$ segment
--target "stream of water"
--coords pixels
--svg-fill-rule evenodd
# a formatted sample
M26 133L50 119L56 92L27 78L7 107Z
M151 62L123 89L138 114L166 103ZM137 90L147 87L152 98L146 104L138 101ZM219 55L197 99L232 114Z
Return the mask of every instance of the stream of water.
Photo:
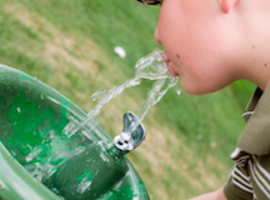
M101 111L104 105L108 103L111 99L117 96L122 93L125 89L139 85L143 79L153 80L154 82L151 90L149 91L147 99L142 105L139 110L137 114L139 121L135 123L131 127L129 131L132 132L144 118L148 111L150 107L158 103L161 99L172 86L178 95L180 95L180 89L178 89L176 85L178 81L178 77L175 77L168 72L166 64L163 60L161 54L164 53L156 48L152 53L138 60L135 66L135 77L127 81L119 86L115 86L108 91L100 89L95 92L92 96L93 101L98 101L95 107L89 111L86 118L80 123L75 122L75 126L72 122L65 128L65 133L70 137L72 136L82 127L97 116Z

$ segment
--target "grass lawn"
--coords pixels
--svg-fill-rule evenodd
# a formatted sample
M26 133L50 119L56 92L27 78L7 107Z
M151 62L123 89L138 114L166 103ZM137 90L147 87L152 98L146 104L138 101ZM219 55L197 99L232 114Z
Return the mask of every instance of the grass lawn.
M137 60L157 47L153 38L153 33L158 17L158 8L143 5L131 0L81 0L77 1L59 0L40 0L36 1L20 0L0 0L0 63L5 64L24 71L36 77L59 91L87 112L96 104L91 101L91 96L100 86L108 89L115 85L119 85L128 79L134 76L134 66ZM187 199L195 195L214 190L222 186L226 180L228 172L233 163L228 155L234 150L236 142L245 124L240 116L255 86L245 81L239 81L220 91L212 94L200 96L192 96L183 92L178 97L172 89L156 106L151 108L144 121L147 132L147 138L139 148L128 156L144 182L152 199L159 200ZM136 113L145 99L152 84L152 81L143 81L141 85L126 91L120 96L112 100L98 117L99 123L112 137L122 131L122 115L129 110ZM113 51L116 46L122 46L128 55L122 59Z

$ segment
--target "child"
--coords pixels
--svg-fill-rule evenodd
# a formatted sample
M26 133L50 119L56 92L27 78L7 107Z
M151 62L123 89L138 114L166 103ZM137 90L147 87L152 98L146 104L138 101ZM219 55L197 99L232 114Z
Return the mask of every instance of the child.
M270 0L162 0L137 0L143 3L153 5L162 4L158 21L154 36L155 39L158 44L164 46L165 52L164 59L170 72L176 76L180 76L182 88L188 93L196 95L210 93L219 90L233 82L240 79L245 79L254 83L258 86L247 108L248 112L242 116L248 122L238 141L236 149L230 156L235 161L235 165L229 175L228 181L220 190L191 199L194 200L210 200L214 199L221 200L263 200L270 199L270 85L267 87L270 77L270 45L266 42L270 41Z

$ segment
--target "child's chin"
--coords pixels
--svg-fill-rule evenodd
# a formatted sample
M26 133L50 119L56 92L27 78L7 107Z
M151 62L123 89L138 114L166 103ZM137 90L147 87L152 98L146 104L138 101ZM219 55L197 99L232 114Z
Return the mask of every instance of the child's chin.
M202 87L201 86L197 86L190 84L186 84L182 82L181 85L182 89L187 93L191 95L201 95L211 93L211 91L206 90Z

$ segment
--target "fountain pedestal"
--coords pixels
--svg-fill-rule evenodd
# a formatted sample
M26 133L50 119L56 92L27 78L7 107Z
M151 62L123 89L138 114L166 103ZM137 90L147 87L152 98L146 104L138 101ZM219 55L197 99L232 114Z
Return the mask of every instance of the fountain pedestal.
M106 143L112 142L112 140L95 121L91 121L86 124L74 135L69 135L65 128L75 121L80 122L86 118L86 113L54 89L25 73L7 66L0 65L0 125L1 129L0 136L0 200L16 199L17 200L38 199L58 200L63 199L54 193L58 192L54 185L55 184L50 178L54 173L72 157L82 153L89 147L102 141ZM126 168L125 172L116 180L108 186L99 199L107 200L111 199L126 200L130 200L135 198L139 200L149 199L147 192L140 178L131 164L125 156L123 158ZM94 165L98 166L98 160ZM105 189L101 185L100 190ZM81 177L82 182L85 177Z

